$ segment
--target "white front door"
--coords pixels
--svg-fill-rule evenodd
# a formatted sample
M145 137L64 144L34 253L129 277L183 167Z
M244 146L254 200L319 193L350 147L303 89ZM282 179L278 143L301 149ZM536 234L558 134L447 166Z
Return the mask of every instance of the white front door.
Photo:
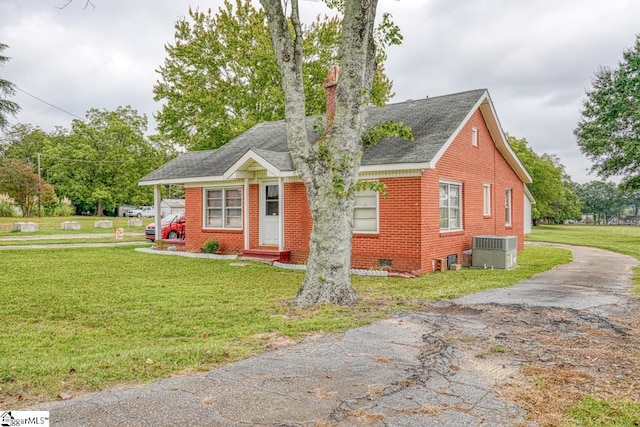
M277 182L263 182L261 186L261 244L266 245L279 245L280 223L280 201L279 186Z

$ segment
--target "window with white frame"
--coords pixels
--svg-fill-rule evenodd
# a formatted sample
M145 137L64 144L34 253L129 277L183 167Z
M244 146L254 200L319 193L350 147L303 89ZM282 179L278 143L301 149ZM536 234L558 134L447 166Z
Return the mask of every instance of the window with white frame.
M440 182L439 189L439 201L440 223L440 231L447 231L462 230L462 184L450 182Z
M512 190L510 189L506 189L505 192L505 225L507 226L511 226L512 224Z
M362 190L357 193L354 208L354 224L353 231L359 233L374 233L378 232L378 192L369 190Z
M477 147L478 145L478 132L479 134L478 128L474 127L472 129L472 146Z
M486 216L490 216L491 214L491 184L484 184L483 189L483 215Z
M205 205L205 227L210 228L223 228L238 229L242 228L242 192L241 188L216 188L214 189L205 189L204 199Z

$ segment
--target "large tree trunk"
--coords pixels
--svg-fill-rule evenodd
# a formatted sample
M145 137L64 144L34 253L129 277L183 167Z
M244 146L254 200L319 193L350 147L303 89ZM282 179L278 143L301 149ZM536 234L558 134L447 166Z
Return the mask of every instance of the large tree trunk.
M353 217L353 203L354 197L339 197L330 187L319 194L313 194L313 191L308 191L313 224L310 240L306 274L304 280L294 301L298 306L306 306L318 303L350 304L356 300L357 296L350 282Z
M305 306L318 303L350 304L357 298L350 281L353 208L363 148L361 138L364 125L364 109L368 104L375 66L375 48L373 33L377 0L345 0L342 39L339 54L339 76L335 92L335 114L326 115L333 120L329 133L314 144L310 144L305 125L305 99L302 75L302 29L299 17L298 0L291 0L290 22L286 17L280 0L260 0L267 16L276 58L282 77L285 100L288 145L295 167L306 188L313 221L306 275L295 301L298 305Z

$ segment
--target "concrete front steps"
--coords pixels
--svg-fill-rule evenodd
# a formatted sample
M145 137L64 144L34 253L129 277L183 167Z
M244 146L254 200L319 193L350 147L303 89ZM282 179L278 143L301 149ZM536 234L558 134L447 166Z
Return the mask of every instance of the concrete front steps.
M266 248L259 248L255 249L251 249L243 250L241 259L250 260L255 260L273 262L288 263L290 259L290 255L291 251L279 251L278 249Z

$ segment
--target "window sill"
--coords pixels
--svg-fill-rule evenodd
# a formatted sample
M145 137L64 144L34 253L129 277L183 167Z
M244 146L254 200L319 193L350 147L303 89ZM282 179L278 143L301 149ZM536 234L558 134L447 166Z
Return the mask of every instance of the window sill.
M202 227L201 232L206 233L213 233L217 232L232 233L241 234L243 231L243 229L239 229L219 228L203 228Z
M379 236L379 232L361 232L363 231L355 232L355 231L351 234L353 234L353 237L366 238L378 238Z
M462 230L450 230L452 231L441 230L440 233L440 237L444 237L455 236L464 235L466 231Z
M485 215L487 214L483 215L483 218L486 219L491 219L492 217L492 215Z

